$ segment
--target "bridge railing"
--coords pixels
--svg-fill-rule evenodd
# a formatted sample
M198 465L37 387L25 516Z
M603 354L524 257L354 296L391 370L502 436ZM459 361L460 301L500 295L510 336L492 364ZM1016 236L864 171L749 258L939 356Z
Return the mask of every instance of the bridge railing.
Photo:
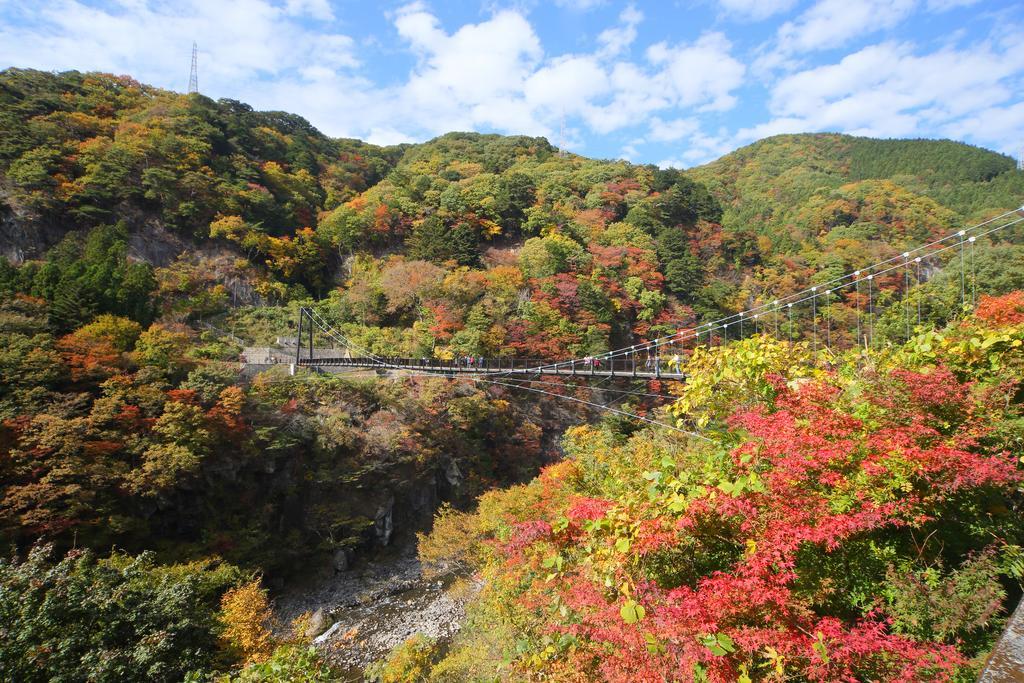
M623 357L608 359L580 359L569 362L556 362L548 359L501 357L492 358L470 357L447 360L431 358L385 357L340 357L329 357L301 358L299 364L332 367L352 367L372 369L376 367L426 371L431 372L480 373L522 372L537 368L539 374L551 374L572 376L599 375L611 374L625 376L682 376L686 360L680 357L669 358Z

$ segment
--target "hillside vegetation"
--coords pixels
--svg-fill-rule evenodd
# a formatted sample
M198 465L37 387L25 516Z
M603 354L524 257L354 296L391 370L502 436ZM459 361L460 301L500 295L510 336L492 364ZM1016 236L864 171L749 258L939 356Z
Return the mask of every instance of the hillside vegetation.
M625 437L606 429L575 427L566 436L567 457L527 485L485 494L476 513L444 512L419 547L425 563L457 562L485 586L453 648L438 652L429 641L411 641L380 668L382 680L530 680L540 675L559 681L972 680L1019 593L1024 561L1020 509L1022 422L1020 377L1024 364L1024 300L1018 293L1002 300L983 299L980 316L881 351L850 351L824 371L807 346L760 336L693 356L690 378L673 410L678 417L705 415L714 440L706 442L647 428ZM708 382L725 395L702 392ZM423 674L409 678L413 665Z
M959 271L934 257L921 281L898 274L877 280L873 348L853 354L862 291L835 297L828 311L835 355L816 356L804 345L806 310L776 324L793 346L762 338L748 325L737 348L690 355L691 378L671 416L650 399L668 386L637 384L624 407L707 429L716 446L686 442L609 417L561 436L565 424L594 418L577 407L504 387L422 378L288 376L281 367L247 380L239 370L241 350L293 334L299 306L310 306L363 351L404 357L518 356L552 358L591 355L652 339L797 291L1020 205L1024 178L1002 155L952 142L871 140L830 135L772 137L689 172L560 154L543 138L452 133L422 144L382 147L324 136L298 116L161 90L107 74L0 71L0 535L13 551L0 565L0 623L0 670L3 680L332 679L331 668L303 637L270 637L266 586L308 567L342 568L429 526L439 504L450 503L421 547L425 560L489 579L466 634L450 651L418 638L381 669L383 680L456 680L500 677L609 678L634 670L653 680L683 670L715 680L796 676L823 680L964 675L991 644L1006 605L1018 595L1019 327L1011 292L1024 288L1024 250L1018 229L980 240L972 251L971 297L1010 295L985 316L964 324ZM921 312L912 335L903 325L904 300ZM547 388L591 400L586 388ZM764 604L729 598L740 593L765 595ZM957 617L933 623L947 604Z

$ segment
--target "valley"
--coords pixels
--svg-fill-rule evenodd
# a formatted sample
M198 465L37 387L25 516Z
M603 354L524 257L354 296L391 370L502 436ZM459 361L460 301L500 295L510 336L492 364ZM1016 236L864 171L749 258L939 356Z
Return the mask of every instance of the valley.
M0 72L0 534L9 550L0 561L0 679L21 681L522 680L691 680L972 680L1021 597L1024 311L1024 175L1007 156L950 140L885 140L826 133L773 136L688 170L563 154L545 138L454 132L423 143L383 146L326 136L297 115L151 87L121 75L12 69Z

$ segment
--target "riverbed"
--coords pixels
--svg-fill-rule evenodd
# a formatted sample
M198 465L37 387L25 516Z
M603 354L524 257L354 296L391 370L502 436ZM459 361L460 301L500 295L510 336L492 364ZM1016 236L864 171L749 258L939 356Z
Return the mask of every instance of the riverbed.
M275 601L275 613L281 624L287 624L306 611L317 616L318 626L314 642L340 670L346 681L362 681L365 667L418 632L445 644L457 633L465 616L465 603L447 592L454 579L450 575L428 579L424 577L415 552L415 543L407 543L402 546L382 549L373 558L356 563L350 569L321 575L289 586Z

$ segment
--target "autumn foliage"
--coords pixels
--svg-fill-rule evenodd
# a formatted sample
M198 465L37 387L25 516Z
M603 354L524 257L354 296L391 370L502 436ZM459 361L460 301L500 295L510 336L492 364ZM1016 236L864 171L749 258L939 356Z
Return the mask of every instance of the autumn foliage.
M1024 291L1018 290L1002 296L994 296L982 295L979 300L976 314L978 318L999 326L1024 324Z
M272 642L269 626L271 614L265 590L261 587L258 578L229 590L221 598L221 618L224 628L222 638L239 652L239 658L246 663L256 663L264 661L269 657L272 649Z
M549 679L627 681L700 680L927 681L950 680L963 676L991 643L1013 571L1001 559L1018 553L1024 532L1014 512L1024 478L1015 449L1019 406L1006 403L1020 381L1012 369L1021 347L1007 342L987 345L989 356L975 367L1000 367L999 379L984 374L979 381L957 359L958 339L988 332L984 324L971 323L945 332L938 357L928 364L913 360L914 344L883 360L898 365L889 371L851 355L850 365L831 373L811 368L785 379L769 370L786 345L764 338L752 351L721 349L710 353L733 354L693 369L712 382L741 377L752 397L729 412L714 392L693 394L675 407L680 418L697 413L721 430L718 444L641 432L624 442L590 426L571 430L565 444L572 460L551 467L526 488L488 496L475 518L458 524L491 549L477 565L490 584L477 606L479 619L516 645L509 655L523 677L543 671ZM466 637L437 670L500 645L486 636ZM1024 335L1021 325L1008 334Z

